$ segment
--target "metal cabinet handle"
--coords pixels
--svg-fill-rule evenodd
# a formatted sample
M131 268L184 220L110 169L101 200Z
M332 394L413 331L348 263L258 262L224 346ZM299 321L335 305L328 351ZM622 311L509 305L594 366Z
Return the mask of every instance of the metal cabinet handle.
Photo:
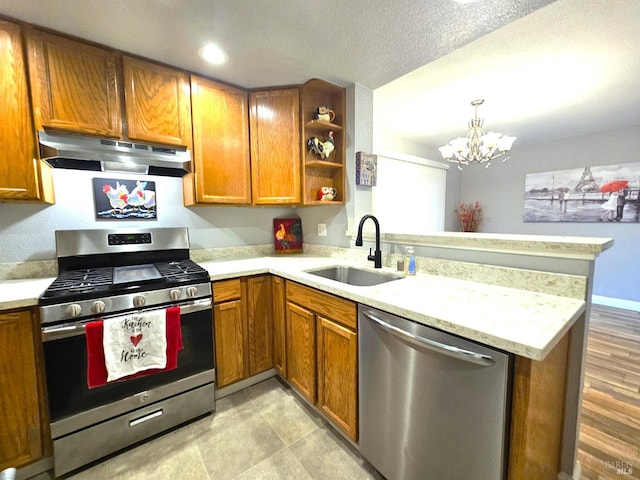
M385 330L401 338L418 347L421 347L481 366L493 366L495 362L492 357L482 354L462 349L418 336L388 323L375 316L368 312L361 312L368 319L372 321Z

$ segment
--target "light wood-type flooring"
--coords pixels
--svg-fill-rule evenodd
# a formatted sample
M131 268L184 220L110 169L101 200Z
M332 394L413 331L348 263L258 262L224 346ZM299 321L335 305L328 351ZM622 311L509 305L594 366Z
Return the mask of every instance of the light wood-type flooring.
M580 431L579 459L582 469L582 480L616 479L623 480L640 479L640 313L603 306L593 306L590 319Z

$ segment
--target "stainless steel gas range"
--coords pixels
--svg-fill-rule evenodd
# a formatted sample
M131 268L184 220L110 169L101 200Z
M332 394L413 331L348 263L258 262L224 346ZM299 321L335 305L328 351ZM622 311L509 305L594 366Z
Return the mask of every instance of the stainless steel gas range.
M122 229L114 230L56 230L56 246L59 275L39 299L47 386L54 451L55 476L62 475L139 441L214 410L215 406L215 383L212 305L210 277L207 271L189 259L189 241L187 228ZM177 367L142 376L134 376L96 386L88 381L88 348L87 325L94 322L169 309L180 306L179 320L182 348L177 355Z

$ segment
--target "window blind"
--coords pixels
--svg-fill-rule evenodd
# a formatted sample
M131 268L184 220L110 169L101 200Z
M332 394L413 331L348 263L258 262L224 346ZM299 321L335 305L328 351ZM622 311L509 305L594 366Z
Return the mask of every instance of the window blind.
M374 214L380 222L382 231L387 233L410 234L427 234L431 232L444 230L446 179L447 166L431 161L415 157L407 158L397 158L377 155L377 185L372 189L373 207Z

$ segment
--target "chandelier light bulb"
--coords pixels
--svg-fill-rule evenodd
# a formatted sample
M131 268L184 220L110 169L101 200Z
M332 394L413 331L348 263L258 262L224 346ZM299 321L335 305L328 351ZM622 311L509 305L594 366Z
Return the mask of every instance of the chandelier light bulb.
M496 132L485 133L483 129L484 119L478 117L478 107L484 103L483 98L470 102L475 109L474 117L468 122L469 130L466 137L461 137L453 139L446 145L438 148L444 160L458 164L458 169L462 170L462 165L483 164L488 167L492 159L504 157L503 162L510 158L508 154L516 138Z

